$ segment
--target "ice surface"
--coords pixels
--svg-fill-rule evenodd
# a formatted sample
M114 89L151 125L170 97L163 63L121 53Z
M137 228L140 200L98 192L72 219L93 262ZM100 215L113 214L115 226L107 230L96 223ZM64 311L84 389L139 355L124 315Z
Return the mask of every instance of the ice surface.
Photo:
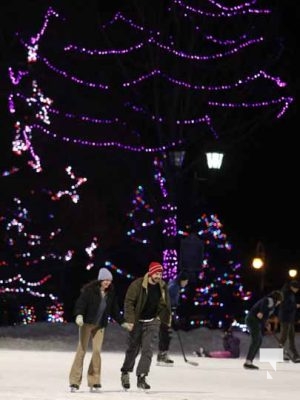
M136 378L133 372L131 376L131 389L126 392L120 386L120 368L123 362L127 334L117 324L111 324L106 331L105 343L102 355L102 389L100 393L89 393L86 381L86 372L90 357L90 351L86 354L82 384L78 393L69 393L68 376L75 352L77 340L77 327L73 324L55 324L39 323L31 326L0 327L0 400L66 400L74 398L84 400L94 398L109 400L121 399L140 400L152 398L158 400L221 400L230 399L244 400L295 399L299 398L300 386L300 365L289 362L277 363L277 368L275 372L269 363L256 361L260 368L258 371L243 370L244 355L249 341L249 335L240 332L242 356L238 359L224 359L202 358L194 356L192 352L201 345L209 350L221 348L222 331L202 328L186 332L180 332L188 360L198 362L198 366L193 366L185 362L180 351L178 339L175 332L171 347L170 355L175 362L173 367L156 367L156 352L153 359L148 381L152 388L147 394L136 389ZM273 338L265 337L263 347L277 347ZM297 343L299 348L299 333L297 333Z

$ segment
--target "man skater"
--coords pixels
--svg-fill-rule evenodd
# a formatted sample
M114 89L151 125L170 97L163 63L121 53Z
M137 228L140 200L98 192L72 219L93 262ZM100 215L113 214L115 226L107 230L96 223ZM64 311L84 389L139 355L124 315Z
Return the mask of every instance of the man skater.
M293 362L298 363L300 362L299 354L296 347L295 340L295 327L297 308L300 308L300 304L297 304L296 294L298 293L300 287L300 283L296 280L292 280L285 284L282 289L283 296L283 300L279 308L280 334L279 341L280 347L284 347L288 341L288 349L284 349L284 356L286 360L291 359Z
M260 368L252 363L254 359L261 346L263 338L263 333L269 317L273 315L276 309L284 298L281 291L276 290L265 296L259 300L252 306L247 315L245 321L248 328L251 337L251 341L246 358L244 365L243 365L245 369L256 370Z
M130 328L128 347L126 351L125 358L121 370L121 382L124 389L129 389L130 385L129 372L133 372L136 358L141 350L140 358L136 369L137 381L137 387L141 389L150 389L150 385L146 381L146 377L149 372L153 354L153 343L158 334L160 323L163 323L169 326L171 325L171 309L168 291L166 283L162 279L163 266L158 262L151 262L149 266L148 273L132 282L128 288L125 296L124 309L124 317Z

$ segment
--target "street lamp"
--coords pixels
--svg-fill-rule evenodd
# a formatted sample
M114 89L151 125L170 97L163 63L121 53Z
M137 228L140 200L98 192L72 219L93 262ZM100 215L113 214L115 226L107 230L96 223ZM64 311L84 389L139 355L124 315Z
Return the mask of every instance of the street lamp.
M253 268L259 270L263 268L264 266L264 262L261 257L256 257L254 258L253 259L252 264Z
M167 271L171 271L168 277L172 277L172 272L176 270L178 263L176 238L178 233L177 224L183 225L183 221L194 221L194 215L195 209L199 200L195 198L196 192L196 184L194 176L190 174L185 175L200 163L200 158L203 160L204 151L201 157L198 152L191 160L186 160L186 151L179 147L175 149L169 150L164 160L166 169L167 179L169 183L169 193L165 190L163 195L167 203L163 205L164 213L164 224L163 232L165 237L166 247L163 251L163 261ZM222 153L213 152L206 155L207 167L210 169L220 169L222 163L223 157ZM189 200L187 201L185 193L189 189ZM164 181L161 180L160 186L164 188Z
M206 154L207 164L209 169L219 169L221 168L224 154L219 152L207 152Z
M292 268L290 269L289 269L288 273L290 278L294 278L296 277L298 273L297 269Z
M183 164L185 156L185 150L171 150L173 151L169 151L169 158L171 165L175 166L173 167L181 168Z

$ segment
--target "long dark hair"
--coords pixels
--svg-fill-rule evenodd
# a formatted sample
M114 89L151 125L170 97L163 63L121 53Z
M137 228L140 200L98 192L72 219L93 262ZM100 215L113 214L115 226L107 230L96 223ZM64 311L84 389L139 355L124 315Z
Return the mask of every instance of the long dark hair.
M81 290L82 291L83 291L89 288L96 287L100 287L102 280L94 280L89 282L85 284L84 284ZM107 288L105 292L107 293L113 290L114 288L113 283L111 283L111 285Z
M271 292L268 297L271 297L274 301L275 305L278 301L283 301L283 296L282 292L278 290L275 290Z

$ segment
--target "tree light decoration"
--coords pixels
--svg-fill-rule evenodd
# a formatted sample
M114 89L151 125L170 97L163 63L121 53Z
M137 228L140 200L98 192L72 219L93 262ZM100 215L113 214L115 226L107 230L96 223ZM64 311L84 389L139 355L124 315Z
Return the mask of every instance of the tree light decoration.
M69 196L74 203L78 203L80 197L77 191L77 190L83 183L87 182L87 178L85 177L76 177L76 175L72 172L72 168L73 167L69 166L64 170L68 173L67 174L71 179L72 180L76 180L76 184L71 185L71 190L65 190L63 191L61 190L56 193L52 193L51 198L51 199L55 201L60 199L63 196Z
M204 319L192 317L188 321L189 328L220 323L222 327L226 320L239 316L241 319L246 302L250 300L252 296L251 292L245 290L241 281L240 272L242 268L241 264L232 259L232 246L223 230L223 226L216 215L203 214L192 224L198 236L205 243L205 249L203 263L199 267L197 284L191 289L183 291L181 295L185 316L192 315L205 315ZM152 239L156 237L157 225L166 223L163 217L152 220L152 214L159 215L159 210L154 210L151 205L147 202L145 190L139 185L132 200L133 208L127 215L133 227L127 233L130 239L145 247L153 248L156 242ZM173 272L171 276L166 275L166 279L175 278L178 265L176 248L168 248L163 251L163 261L166 269ZM188 237L189 232L180 228L176 233L176 223L174 219L174 232L162 229L164 235ZM163 208L160 212L163 216Z

